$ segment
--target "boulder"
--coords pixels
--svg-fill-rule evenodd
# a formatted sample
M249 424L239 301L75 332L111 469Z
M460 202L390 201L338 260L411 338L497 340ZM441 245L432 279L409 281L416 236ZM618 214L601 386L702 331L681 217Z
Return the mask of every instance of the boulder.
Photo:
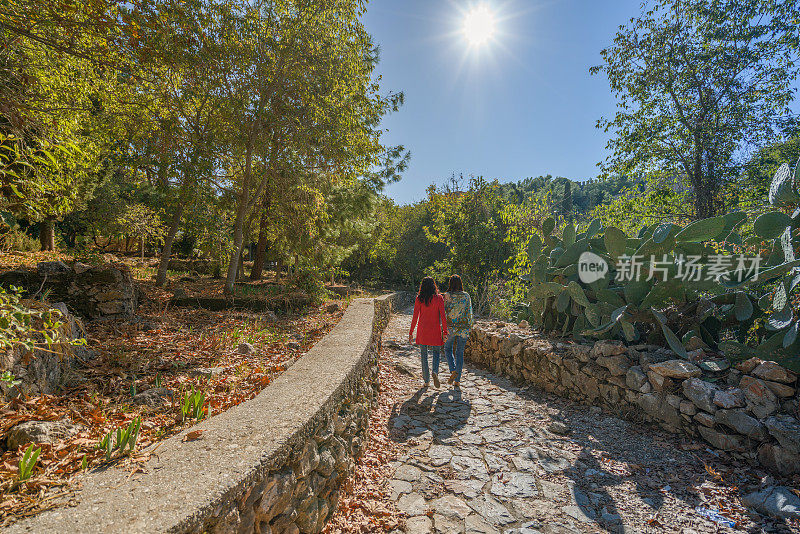
M762 380L745 375L741 380L739 386L743 392L747 401L748 407L757 418L762 419L774 413L779 408L778 400L774 393L770 390Z
M15 450L21 446L25 446L31 443L38 444L52 444L73 437L86 427L80 425L74 424L70 419L63 419L58 421L29 421L17 424L10 430L6 442L8 450Z
M759 421L740 409L735 409L729 410L721 409L716 412L715 417L715 421L739 433L758 441L766 440L767 434L764 427Z
M664 377L680 379L684 379L701 376L702 372L696 365L684 360L677 360L673 359L658 363L650 364L649 370Z
M764 423L771 435L789 452L793 454L800 454L800 421L789 415L780 415L767 418Z
M716 411L717 407L712 401L718 389L714 384L704 381L698 378L690 378L682 382L682 387L684 395L694 403L699 409L712 413Z
M769 389L779 398L789 398L794 396L796 392L795 388L786 384L764 380L764 382Z
M793 384L796 380L796 375L783 367L774 362L769 361L765 361L756 366L749 374L753 375L764 380L786 384Z
M783 486L773 486L745 495L742 499L742 504L763 514L775 517L783 518L800 519L800 498L793 492L791 488Z

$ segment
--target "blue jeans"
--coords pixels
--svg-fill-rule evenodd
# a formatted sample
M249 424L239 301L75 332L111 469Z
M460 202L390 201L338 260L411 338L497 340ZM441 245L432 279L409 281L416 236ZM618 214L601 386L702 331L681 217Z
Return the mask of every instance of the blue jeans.
M429 370L427 353L429 348L432 352L433 370L433 374L438 374L440 358L440 346L436 346L420 345L422 369L424 382L428 383L430 379L430 374Z
M461 375L463 367L464 353L467 338L459 336L451 335L446 341L444 345L444 351L450 371L456 375L455 382L460 382ZM455 355L453 350L455 344Z

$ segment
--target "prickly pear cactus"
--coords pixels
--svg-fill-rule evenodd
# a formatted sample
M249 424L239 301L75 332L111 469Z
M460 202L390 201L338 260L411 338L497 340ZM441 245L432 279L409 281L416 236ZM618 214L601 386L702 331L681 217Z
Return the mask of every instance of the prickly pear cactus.
M788 367L800 370L800 324L791 302L800 285L800 261L794 256L798 246L797 230L800 226L800 209L789 216L779 210L763 214L754 221L755 236L744 240L739 231L747 219L744 213L734 212L681 226L668 222L645 227L635 238L614 227L602 228L599 220L593 220L583 232L567 221L557 233L554 218L544 222L541 234L532 234L528 246L530 273L522 278L530 282L527 299L519 314L548 333L581 338L620 338L630 342L664 343L680 356L687 357L686 346L717 350L734 359L758 355L776 359ZM789 173L787 164L776 174L769 200L779 207L799 201L800 165ZM597 264L593 272L606 271L602 277L585 276L588 261ZM767 257L742 255L744 250L768 251Z

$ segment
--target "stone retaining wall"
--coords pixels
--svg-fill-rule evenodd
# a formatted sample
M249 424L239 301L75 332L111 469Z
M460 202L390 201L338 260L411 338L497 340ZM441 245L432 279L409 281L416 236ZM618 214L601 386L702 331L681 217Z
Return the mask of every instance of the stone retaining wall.
M377 358L381 334L389 318L394 301L404 302L404 294L353 300L339 324L304 356L253 399L232 408L156 446L157 451L144 466L145 472L130 477L130 469L110 469L82 477L77 506L54 509L12 526L8 532L188 532L276 534L319 533L337 504L339 486L352 471L354 459L360 454L366 437L368 411L378 389ZM204 430L199 440L182 441L188 431Z
M483 323L475 326L471 332L465 355L470 361L513 379L533 384L546 391L581 402L602 406L629 419L655 422L669 431L703 439L712 446L784 474L800 473L800 425L798 407L797 375L774 363L753 359L743 362L731 369L704 370L689 361L680 359L668 349L647 345L626 346L618 341L598 341L592 345L554 342L542 338L528 329L502 323Z
M129 268L124 264L109 263L93 266L75 261L71 266L59 261L40 262L36 269L22 268L0 274L0 285L8 289L13 286L26 290L25 296L31 298L35 295L46 295L49 302L63 301L83 319L95 319L107 317L124 317L133 315L138 307L139 292L133 281Z

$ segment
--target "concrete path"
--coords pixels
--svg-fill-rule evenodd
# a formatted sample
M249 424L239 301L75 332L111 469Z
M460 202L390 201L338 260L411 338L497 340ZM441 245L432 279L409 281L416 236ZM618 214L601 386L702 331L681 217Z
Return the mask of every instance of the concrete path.
M404 452L393 465L394 473L388 483L392 501L408 516L404 532L487 533L517 534L591 532L675 532L684 534L737 531L694 510L713 507L713 492L725 489L708 480L703 463L689 445L648 425L639 427L593 407L580 405L531 389L519 388L507 380L466 364L460 392L445 384L449 372L443 356L440 371L443 387L423 389L418 348L408 344L409 309L394 316L383 338L394 367L408 376L404 403L395 405L388 421L391 439L402 444Z

